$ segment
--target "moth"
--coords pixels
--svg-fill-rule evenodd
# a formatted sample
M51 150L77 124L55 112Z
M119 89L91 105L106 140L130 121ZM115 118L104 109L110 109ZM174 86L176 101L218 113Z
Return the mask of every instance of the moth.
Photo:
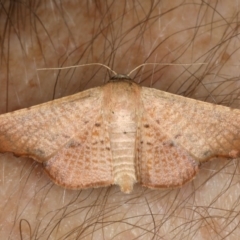
M9 113L0 115L0 153L11 152L18 156L27 156L41 163L43 167L53 181L60 186L71 189L79 189L108 186L114 184L119 185L122 192L130 193L137 182L143 186L151 188L173 188L181 186L195 177L201 163L220 157L229 158L236 158L240 156L240 110L203 102L172 94L151 88L143 87L135 83L126 75L117 75L105 85L87 90L73 95L39 105Z

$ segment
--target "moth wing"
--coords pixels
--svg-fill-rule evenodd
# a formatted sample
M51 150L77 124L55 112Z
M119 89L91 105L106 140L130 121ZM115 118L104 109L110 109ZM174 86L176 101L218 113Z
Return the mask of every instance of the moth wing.
M137 148L137 174L139 183L146 187L155 188L161 188L178 187L191 180L196 174L198 170L198 162L183 148L177 144L152 120L148 113L144 111L140 123L138 135Z
M106 126L103 121L102 112L102 100L103 96L102 87L92 89L67 97L56 100L29 108L1 115L0 118L0 152L11 152L18 156L27 156L44 163L44 167L52 179L59 184L71 188L78 188L90 186L97 186L108 185L112 183L112 168L111 161L110 142Z
M88 124L88 129L84 129L84 130L75 134L68 143L63 146L53 157L43 163L44 168L51 178L55 183L64 187L74 189L81 189L91 187L107 186L113 184L112 163L112 158L110 146L110 141L107 127L104 123L102 115L98 113L97 120L95 115L95 120L93 124Z
M207 161L217 157L235 158L240 156L240 110L198 101L153 89L143 87L141 92L143 107L143 111L139 133L138 148L138 174L140 183L146 186L153 187L175 187L180 186L194 177L197 171L199 163Z

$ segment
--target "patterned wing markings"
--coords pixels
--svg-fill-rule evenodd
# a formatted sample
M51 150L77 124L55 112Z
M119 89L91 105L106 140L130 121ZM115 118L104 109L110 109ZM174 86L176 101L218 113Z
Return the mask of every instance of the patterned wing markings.
M240 111L201 102L174 95L157 90L141 87L128 81L123 81L114 87L115 82L107 83L108 87L91 89L75 95L27 109L0 116L0 152L11 152L19 156L23 155L31 157L40 162L44 162L45 169L55 182L68 188L80 188L104 186L116 183L123 189L121 184L114 180L111 143L115 140L110 140L111 132L110 128L116 119L123 118L118 125L119 129L123 128L126 118L137 119L136 161L132 163L134 156L129 159L138 180L142 185L153 188L162 187L175 187L180 186L194 177L198 169L198 164L216 157L236 158L240 156ZM121 116L115 116L115 106L117 109ZM132 181L127 184L132 186L136 180ZM132 144L136 141L132 139Z
M89 123L101 112L102 92L100 88L95 88L67 97L56 100L29 108L5 114L0 116L0 152L12 152L18 156L28 156L40 162L45 161L52 157L78 133L84 132L87 128Z
M107 129L103 122L102 116L100 114L95 121L92 120L91 124L88 124L88 128L76 135L49 160L43 163L44 168L51 178L55 183L64 187L72 189L81 189L91 187L109 186L109 185L113 184L112 163L112 158L110 146L110 141Z
M142 95L144 110L152 121L157 124L160 131L167 135L170 140L187 151L193 158L200 162L211 160L213 158L218 157L235 158L240 156L240 112L239 110L202 102L156 90L142 87Z
M198 163L194 159L185 149L178 145L170 138L165 134L162 131L157 124L144 113L141 121L139 137L137 145L138 155L137 161L138 165L137 166L138 180L141 185L152 188L159 188L178 187L189 181L194 177L198 170Z

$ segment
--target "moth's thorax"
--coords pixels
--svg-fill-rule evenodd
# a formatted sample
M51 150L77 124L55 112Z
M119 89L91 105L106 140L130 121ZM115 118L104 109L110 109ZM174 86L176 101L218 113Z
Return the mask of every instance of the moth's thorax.
M120 185L122 191L128 193L132 191L133 185L136 181L135 160L136 152L135 154L136 139L137 125L139 114L140 101L140 97L141 87L136 84L129 81L113 81L115 82L110 82L104 86L104 102L105 100L104 106L107 106L104 112L104 116L108 124L108 128L110 137L112 153L113 163L113 171L114 183Z

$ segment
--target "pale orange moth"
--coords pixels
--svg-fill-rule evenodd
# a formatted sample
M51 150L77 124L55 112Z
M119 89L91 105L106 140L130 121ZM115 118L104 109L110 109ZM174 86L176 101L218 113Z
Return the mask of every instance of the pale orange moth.
M201 163L220 157L229 158L236 158L240 156L240 110L203 102L172 94L151 88L143 87L135 83L126 75L117 75L103 86L90 89L73 95L32 107L0 115L0 153L11 152L18 156L27 156L42 163L44 169L55 183L66 188L79 189L108 186L114 184L119 185L123 193L131 193L133 185L137 182L144 186L151 188L173 188L178 187L193 179L197 172Z

